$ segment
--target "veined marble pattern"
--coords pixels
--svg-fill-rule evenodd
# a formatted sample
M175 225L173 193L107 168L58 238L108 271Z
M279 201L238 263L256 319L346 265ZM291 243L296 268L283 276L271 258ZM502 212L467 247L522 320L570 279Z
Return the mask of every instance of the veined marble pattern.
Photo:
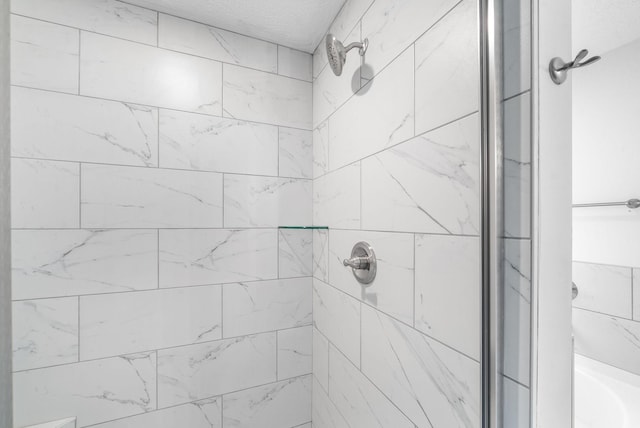
M329 118L329 166L333 170L406 140L414 136L414 64L413 51L409 49L401 55L382 73L365 86L336 112Z
M480 368L477 362L447 347L367 306L362 307L362 372L419 427L480 427Z
M347 423L338 410L333 402L331 401L326 392L320 385L315 377L313 378L312 397L312 421L313 428L351 428Z
M159 20L159 46L165 48L208 58L227 63L235 64L274 73L278 71L277 45L271 43L191 21L160 13Z
M278 128L274 126L240 121L229 119L163 109L160 113L160 167L207 171L267 175L278 175Z
M305 226L312 223L312 184L310 180L225 174L224 179L224 227L268 227L289 226Z
M479 206L480 202L479 183L479 152L480 148L478 116L475 114L413 139L362 161L362 229L434 233L475 235L479 233Z
M165 409L163 409L102 424L96 425L95 428L173 428L183 426L191 428L222 428L222 399L219 397L215 397Z
M16 87L12 91L12 155L26 157L141 166L158 166L158 109L117 102Z
M360 163L355 163L327 174L315 180L313 184L313 218L314 224L334 228L360 228Z
M332 346L330 352L329 396L340 413L345 419L350 427L370 427L385 428L389 427L400 428L415 428L414 424L396 407L345 357Z
M311 131L280 127L279 132L279 163L278 161L279 175L282 177L307 178L308 179L312 178L313 172L313 144Z
M225 428L273 428L296 427L311 420L311 376L303 376L247 390L225 395L223 401L224 405L223 410L224 417L223 424Z
M311 278L294 278L246 283L226 284L223 289L223 315L224 337L232 337L301 326L310 324L312 320Z
M63 92L78 93L79 35L78 30L20 16L11 15L11 84L40 88Z
M312 230L291 230L283 229L279 231L279 278L311 276L313 264L312 258L313 248L313 239Z
M312 325L305 326L277 331L278 351L278 379L285 379L312 373L313 346L312 339Z
M11 5L11 11L14 13L99 33L153 45L157 44L157 12L135 6L115 0L61 0L54 2L47 0L18 0Z
M157 288L157 232L142 230L15 230L12 234L12 288L13 299L25 299L127 291Z
M168 170L148 168L90 165L82 165L81 211L82 219L82 227L95 228L140 227L144 228L173 227L222 227L222 175L216 173Z
M84 360L170 347L214 340L222 338L221 286L192 287L90 296L80 297L80 337L81 347L80 358Z
M328 149L329 151L328 121L326 121L314 128L313 135L313 178L316 178L328 172L329 168L328 161L329 163L329 156Z
M33 300L13 302L12 306L13 350L13 370L17 371L74 362L78 361L78 300L75 296L67 298Z
M479 110L478 45L478 22L477 2L470 0L464 0L415 43L416 134L422 133L471 113Z
M572 278L579 290L578 296L573 301L573 307L581 308L627 319L631 319L633 310L632 281L633 277L631 268L578 262L573 261Z
M530 0L521 0L505 3L503 9L503 39L504 43L503 50L503 71L504 81L503 96L507 98L531 88L531 4Z
M227 283L231 282L273 279L277 277L278 238L276 229L232 230L185 230L160 230L160 287L167 287Z
M330 347L329 342L323 334L318 331L314 326L313 328L313 376L318 385L322 387L326 393L329 389L329 353Z
M81 36L80 85L80 94L148 105L216 115L222 115L222 63L211 60L155 48L95 34L83 32Z
M77 417L77 426L81 427L147 412L156 408L156 353L152 352L83 362L21 372L14 374L14 421L17 426L29 425L45 421L55 420L73 415Z
M279 45L278 48L278 74L311 82L312 80L312 56L308 53Z
M276 381L276 333L266 333L260 335L240 337L158 351L158 407L163 408L221 394L240 390Z
M317 278L326 283L329 283L328 265L329 261L329 230L313 230L313 277Z
M24 159L11 159L11 180L12 184L11 199L11 227L16 228L77 228L80 221L79 217L80 165L75 163Z
M311 104L312 90L311 83L227 64L224 64L224 79L223 83L224 111L224 116L240 119L275 124L290 127L311 130Z

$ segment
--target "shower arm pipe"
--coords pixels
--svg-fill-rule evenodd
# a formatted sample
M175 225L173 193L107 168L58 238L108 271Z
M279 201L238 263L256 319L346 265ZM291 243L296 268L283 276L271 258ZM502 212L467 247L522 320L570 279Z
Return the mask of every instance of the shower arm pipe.
M625 206L630 209L636 209L640 208L640 199L634 198L635 199L630 199L626 201L616 202L607 202L593 203L573 204L573 208L581 208L602 207Z
M344 48L345 50L345 54L349 52L351 50L355 48L358 48L360 55L362 56L366 50L366 48L368 44L368 39L365 39L364 42L353 42L348 45Z

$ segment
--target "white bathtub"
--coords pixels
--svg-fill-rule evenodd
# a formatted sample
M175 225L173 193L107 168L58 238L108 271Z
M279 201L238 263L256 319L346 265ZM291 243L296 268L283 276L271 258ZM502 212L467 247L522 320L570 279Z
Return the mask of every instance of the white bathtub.
M640 428L640 376L636 375L576 354L575 359L575 428Z

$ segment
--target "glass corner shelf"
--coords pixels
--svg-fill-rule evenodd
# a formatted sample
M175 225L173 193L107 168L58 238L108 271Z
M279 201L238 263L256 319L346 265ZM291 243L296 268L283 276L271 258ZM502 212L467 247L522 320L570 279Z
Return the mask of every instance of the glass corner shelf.
M279 226L278 229L284 229L303 230L329 230L328 226Z

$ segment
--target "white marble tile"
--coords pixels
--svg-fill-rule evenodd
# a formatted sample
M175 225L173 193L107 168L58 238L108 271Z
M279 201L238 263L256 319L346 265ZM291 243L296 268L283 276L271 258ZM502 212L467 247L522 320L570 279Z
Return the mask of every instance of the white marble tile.
M80 165L75 163L13 158L11 162L11 180L12 184L11 201L11 224L13 228L77 228L80 223L79 217Z
M279 161L278 165L279 171L279 176L283 177L306 178L310 179L313 175L313 143L311 131L280 127L279 132Z
M216 115L222 115L222 64L215 61L94 34L82 32L81 37L80 94L148 105Z
M362 371L394 404L419 427L480 427L480 367L477 362L447 347L367 306L362 307Z
M160 14L159 19L159 46L165 48L190 54L270 72L277 73L277 45L249 37L202 24L168 15Z
M479 162L480 142L478 116L473 115L394 147L362 161L362 229L473 235L479 234L479 207L480 203L479 182L480 169Z
M359 301L314 278L313 283L313 322L315 327L333 344L355 364L359 367L360 357L360 319L361 305Z
M293 230L281 229L279 233L279 278L299 277L312 275L313 259L312 261L313 247L313 239L312 230Z
M12 306L13 350L13 371L17 371L68 363L78 361L78 299L74 297L65 298L32 300L13 302Z
M276 230L270 229L242 230L160 230L160 252L159 256L160 270L160 287L167 287L227 283L231 282L273 279L277 277L278 238Z
M11 3L11 11L14 13L99 33L153 45L157 43L157 12L114 0L61 0L54 2L47 0L20 0Z
M419 134L457 119L479 109L479 85L478 40L478 20L476 2L472 0L464 0L452 11L415 43L415 51L416 133Z
M230 394L225 395L223 399L223 423L225 428L273 428L296 427L311 420L311 376L304 376Z
M414 428L414 424L387 398L356 367L335 348L330 348L329 397L350 427L371 427L384 428L388 427L401 428Z
M329 152L328 154L329 147L328 122L327 120L314 129L313 134L313 177L316 178L328 172L329 168Z
M414 236L410 234L386 233L363 231L329 230L329 283L335 287L372 306L412 326L414 315ZM364 286L355 280L351 268L343 265L342 261L351 256L351 251L354 244L363 240L368 243L374 248L378 265L376 278L372 283Z
M338 410L333 402L329 398L327 394L314 377L312 391L312 422L313 428L351 428L347 423Z
M338 39L344 40L345 45L357 40L345 40L345 39L363 16L364 14L374 2L374 0L348 0L344 5L335 19L330 28L330 32L334 34ZM320 47L322 48L323 44L321 43Z
M328 267L329 247L329 230L314 230L313 233L313 276L322 281L328 283L329 281Z
M158 166L158 109L117 102L15 87L12 92L12 156L53 159L141 166Z
M147 412L156 408L156 353L144 353L25 371L14 374L14 422L16 426L23 426L41 422L59 419L73 415L77 417L77 425L81 427Z
M232 337L307 325L312 323L312 278L295 278L289 279L231 284L224 285L223 292L223 315L224 337Z
M480 239L474 237L424 235L416 235L415 266L415 327L432 337L476 360L480 361L481 289Z
M78 93L79 45L79 30L19 16L11 15L11 84L39 88L63 92Z
M313 225L326 226L333 228L360 228L360 163L355 163L327 174L314 180L313 187Z
M12 232L12 298L17 299L25 299L116 292L157 288L157 232L142 230L17 230Z
M311 129L312 115L312 87L311 83L227 64L224 64L223 94L224 100L224 116L303 129Z
M276 381L276 333L267 333L262 335L247 336L158 351L158 408L167 407L221 394Z
M382 73L364 87L335 113L329 118L329 165L332 170L404 141L414 136L414 63L412 50L408 50L400 56Z
M502 22L503 34L503 75L504 81L503 96L507 98L531 88L531 4L530 0L506 1L503 7L503 18Z
M312 56L308 53L278 45L278 74L311 82L312 80Z
M224 227L267 227L290 226L305 226L312 224L312 182L308 180L289 178L277 178L257 176L237 175L225 174L224 179Z
M640 269L633 269L633 319L640 322ZM315 240L314 243L315 245Z
M313 375L318 385L322 387L325 391L329 391L329 352L330 346L328 341L323 334L318 331L317 328L313 327Z
M614 316L630 319L632 318L632 268L577 262L573 262L572 278L579 291L578 295L573 301L572 306Z
M575 352L579 354L636 374L640 376L640 323L580 309L573 308L573 329L575 341Z
M222 174L203 172L181 171L150 168L108 166L98 165L82 165L81 192L82 227L116 228L121 227L133 228L138 227L149 227L153 228L166 227L222 227Z
M503 333L504 351L503 369L506 375L526 386L530 386L530 352L531 330L531 241L524 240L504 239L504 280L505 284L504 293L504 329Z
M503 408L502 412L503 416L503 426L511 428L530 428L530 393L529 389L521 385L506 377L503 377Z
M220 172L266 175L278 175L278 129L274 126L266 125L204 115L161 109L160 114L160 167Z
M80 340L81 346L80 359L85 360L183 345L220 339L222 335L222 312L221 285L134 292L80 297Z
M312 373L313 340L312 337L313 326L306 326L277 331L278 351L278 379L286 379L308 374Z
M366 54L366 62L370 66L362 71L366 71L363 76L369 78L378 73L399 54L409 46L452 8L459 0L436 0L432 1L416 0L391 0L374 2L362 19L362 36L369 39L370 44Z
M207 399L165 409L154 411L139 415L100 424L93 427L95 428L172 428L184 426L191 428L222 428L222 399L218 397Z

